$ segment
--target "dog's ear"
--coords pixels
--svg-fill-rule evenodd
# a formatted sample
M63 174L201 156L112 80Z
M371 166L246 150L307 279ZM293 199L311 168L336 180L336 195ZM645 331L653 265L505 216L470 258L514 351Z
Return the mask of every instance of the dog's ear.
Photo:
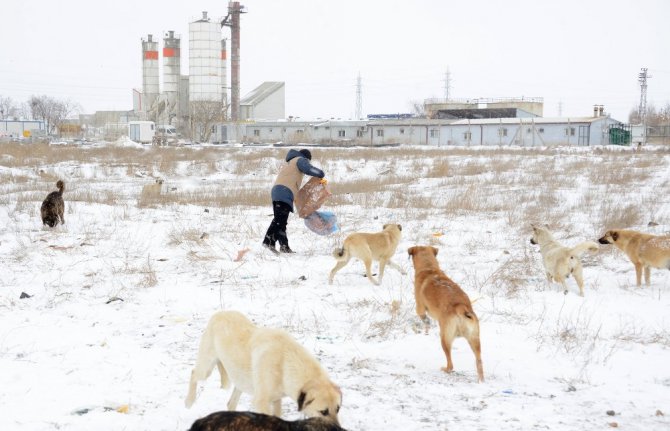
M402 231L402 226L399 224L397 224L398 230L401 231Z
M431 246L431 248L435 256L437 256L439 250L436 248Z
M413 255L415 251L415 247L411 247L409 248L408 249L408 255L413 256Z
M617 231L613 231L611 235L613 240L616 241L618 240L619 235Z
M298 406L298 411L302 411L304 402L306 397L306 393L303 391L301 391L297 400Z
M387 228L388 224L384 224L382 230L385 230Z

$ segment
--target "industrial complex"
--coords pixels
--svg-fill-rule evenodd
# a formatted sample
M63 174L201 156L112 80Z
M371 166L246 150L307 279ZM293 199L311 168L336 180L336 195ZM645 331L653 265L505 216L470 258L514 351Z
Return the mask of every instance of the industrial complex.
M67 133L109 140L125 135L138 142L165 145L176 144L184 140L192 142L263 144L365 145L514 145L528 146L569 144L580 145L627 144L640 140L643 133L610 117L601 105L594 105L592 117L543 118L543 99L539 97L516 97L492 99L426 99L423 104L423 114L377 114L355 119L325 118L305 119L285 117L285 83L276 81L261 82L247 95L240 97L240 18L247 11L238 1L229 2L227 16L216 20L206 12L188 25L188 74L182 74L182 37L171 30L165 32L161 40L150 33L142 38L138 51L142 59L142 88L132 89L133 109L128 111L99 111L89 115L81 115L76 124L70 124ZM43 133L46 127L40 122L0 121L0 133L30 134L30 130ZM231 53L229 57L227 44L230 39Z

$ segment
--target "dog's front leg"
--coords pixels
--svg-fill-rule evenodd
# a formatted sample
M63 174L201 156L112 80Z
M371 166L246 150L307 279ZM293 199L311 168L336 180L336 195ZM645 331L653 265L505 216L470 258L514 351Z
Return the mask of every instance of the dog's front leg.
M424 315L420 315L420 317L424 324L425 335L427 335L429 334L430 324L430 320L426 314L422 314Z
M389 259L387 262L389 266L390 266L399 271L402 275L406 275L406 271L396 263Z
M230 411L235 411L239 401L242 392L236 387L234 387L230 398L227 404L227 409Z

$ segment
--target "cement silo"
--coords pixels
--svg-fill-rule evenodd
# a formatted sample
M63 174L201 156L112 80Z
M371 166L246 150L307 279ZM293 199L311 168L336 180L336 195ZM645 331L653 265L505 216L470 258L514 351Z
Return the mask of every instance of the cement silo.
M207 12L203 12L202 18L189 24L189 102L207 101L212 102L222 102L221 30L219 22L211 21L207 16Z
M142 38L142 59L143 81L143 90L141 107L141 111L145 112L149 112L153 109L160 92L159 83L159 70L158 47L158 41L154 41L150 33L146 40Z
M163 115L164 121L168 124L173 124L172 119L177 115L177 107L179 95L179 85L181 68L180 43L180 37L172 31L168 31L165 35L163 41L163 92L165 97L166 103L165 111Z
M227 73L227 41L225 38L221 40L221 75L222 97L222 101L225 107L228 105L228 96Z

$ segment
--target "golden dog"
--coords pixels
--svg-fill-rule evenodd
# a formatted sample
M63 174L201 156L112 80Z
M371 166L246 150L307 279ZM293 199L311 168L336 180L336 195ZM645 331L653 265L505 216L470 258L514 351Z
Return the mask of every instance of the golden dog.
M540 245L540 252L542 256L547 278L549 282L554 281L561 284L563 288L564 294L568 293L566 281L572 274L579 288L580 296L584 296L583 283L583 272L580 258L583 253L587 251L599 251L598 244L592 241L583 242L571 248L565 247L556 241L548 229L542 227L532 226L533 230L533 234L530 240L531 244Z
M281 398L287 395L297 402L299 411L309 417L321 417L337 423L342 395L338 386L331 382L326 372L314 357L301 346L285 331L259 327L255 325L241 313L234 311L222 311L214 314L208 324L201 339L197 362L191 374L188 394L185 401L186 407L190 407L195 401L197 382L207 379L216 365L220 374L222 387L227 388L231 380L235 388L227 405L228 410L235 410L242 392L252 394L254 408L257 412L265 414L281 415Z
M650 284L650 268L670 269L670 236L658 236L639 232L631 230L608 230L603 237L599 238L598 242L602 244L613 244L618 248L624 252L635 266L637 287L641 286L642 270L644 269L645 282L648 287Z
M401 238L401 234L402 228L400 224L385 224L382 231L377 233L352 233L345 240L342 247L334 250L333 255L337 261L336 265L331 271L329 277L329 284L333 284L333 279L336 273L346 265L353 256L363 261L366 271L366 275L371 282L376 285L380 284L383 277L385 266L388 264L403 274L407 273L401 267L391 261ZM374 279L371 270L372 260L379 261L379 280Z
M426 333L428 332L429 322L427 315L439 322L441 344L447 359L447 367L441 370L448 372L453 372L453 365L451 355L451 348L453 340L457 337L464 337L468 342L476 358L476 366L479 382L484 381L483 367L481 357L481 349L479 331L479 322L466 293L440 269L436 256L439 250L430 246L415 246L408 249L408 253L412 257L415 273L415 290L416 312L426 325Z

